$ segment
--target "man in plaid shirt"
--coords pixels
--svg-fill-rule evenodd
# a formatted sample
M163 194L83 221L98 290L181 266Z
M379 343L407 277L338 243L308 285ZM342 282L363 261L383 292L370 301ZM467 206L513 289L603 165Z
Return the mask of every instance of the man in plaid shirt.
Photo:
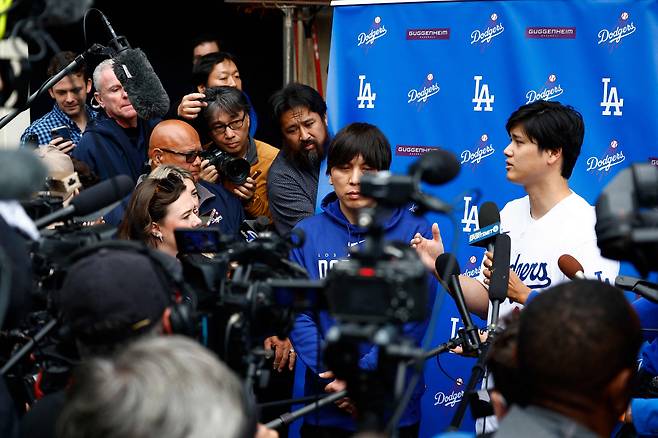
M84 63L76 70L56 83L49 91L50 96L56 100L52 110L31 124L21 136L21 147L30 142L40 145L52 144L63 152L69 153L78 143L88 123L96 118L98 113L90 108L86 103L87 94L91 91L91 80L87 74ZM71 63L76 57L75 53L68 51L63 51L53 56L48 67L48 76L52 77ZM58 136L52 137L51 129L65 125L68 129L68 139Z

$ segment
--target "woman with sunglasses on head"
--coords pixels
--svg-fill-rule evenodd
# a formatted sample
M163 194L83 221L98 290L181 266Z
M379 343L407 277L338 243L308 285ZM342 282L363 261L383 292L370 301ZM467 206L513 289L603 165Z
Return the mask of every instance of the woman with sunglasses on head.
M136 187L118 232L119 238L140 241L151 247L175 257L178 252L174 232L175 228L195 228L201 226L202 222L198 215L199 202L196 188L192 176L187 172L181 169L170 169L164 178L147 178ZM161 168L159 172L168 171Z

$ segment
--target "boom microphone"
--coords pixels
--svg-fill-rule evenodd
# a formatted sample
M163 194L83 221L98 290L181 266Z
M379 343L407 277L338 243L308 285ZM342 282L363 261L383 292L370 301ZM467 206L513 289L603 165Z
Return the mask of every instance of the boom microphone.
M54 222L72 217L74 214L78 216L84 216L95 212L122 199L134 189L134 182L128 175L119 175L118 176L101 182L83 191L78 195L72 198L70 205L43 217L35 221L37 228L41 229L49 225Z
M621 289L634 292L648 300L652 301L654 303L658 303L658 285L654 283L633 277L618 275L615 280L615 286Z
M170 101L166 92L143 51L139 49L125 49L114 57L113 71L125 89L129 99L138 115L143 119L148 120L155 116L163 118L169 109Z
M25 149L18 150L6 150L0 151L0 200L21 200L30 198L36 192L40 190L44 187L48 175L46 168L38 157L33 153Z
M570 279L572 280L577 279L585 279L584 269L581 263L576 259L572 256L568 254L562 254L558 259L558 266L562 273Z
M409 174L415 176L421 180L429 184L436 185L447 183L453 179L459 174L460 168L460 163L452 152L438 148L426 153L409 167Z

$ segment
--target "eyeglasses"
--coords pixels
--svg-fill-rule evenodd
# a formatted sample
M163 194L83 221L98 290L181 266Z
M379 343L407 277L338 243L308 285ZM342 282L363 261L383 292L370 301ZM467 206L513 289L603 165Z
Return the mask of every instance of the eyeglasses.
M234 131L238 129L242 128L245 119L247 114L246 115L246 111L243 115L242 119L235 120L225 125L223 124L212 127L211 130L215 135L223 135L226 131L227 127Z
M201 151L181 152L176 151L164 148L158 148L163 151L178 155L184 156L185 158L186 163L193 163L196 159L201 153Z

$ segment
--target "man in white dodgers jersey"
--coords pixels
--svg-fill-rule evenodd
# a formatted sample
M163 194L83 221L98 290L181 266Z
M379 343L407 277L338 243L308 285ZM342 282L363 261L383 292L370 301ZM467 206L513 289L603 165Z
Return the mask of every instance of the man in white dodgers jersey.
M583 265L585 277L612 282L619 271L619 263L601 257L594 228L596 220L594 208L569 188L568 181L580 152L584 136L584 123L581 115L573 108L554 101L539 100L521 107L511 114L505 127L512 142L504 149L507 177L509 181L524 186L527 196L507 202L501 213L501 231L510 234L511 248L508 299L500 306L500 317L525 303L531 293L561 283L567 279L558 266L558 258L563 254L570 254ZM486 285L491 274L492 259L489 253L484 259L480 276L476 279L459 276L469 311L486 318L489 303ZM444 250L438 226L433 224L433 241L415 235L411 242L429 270L435 271L434 261Z

